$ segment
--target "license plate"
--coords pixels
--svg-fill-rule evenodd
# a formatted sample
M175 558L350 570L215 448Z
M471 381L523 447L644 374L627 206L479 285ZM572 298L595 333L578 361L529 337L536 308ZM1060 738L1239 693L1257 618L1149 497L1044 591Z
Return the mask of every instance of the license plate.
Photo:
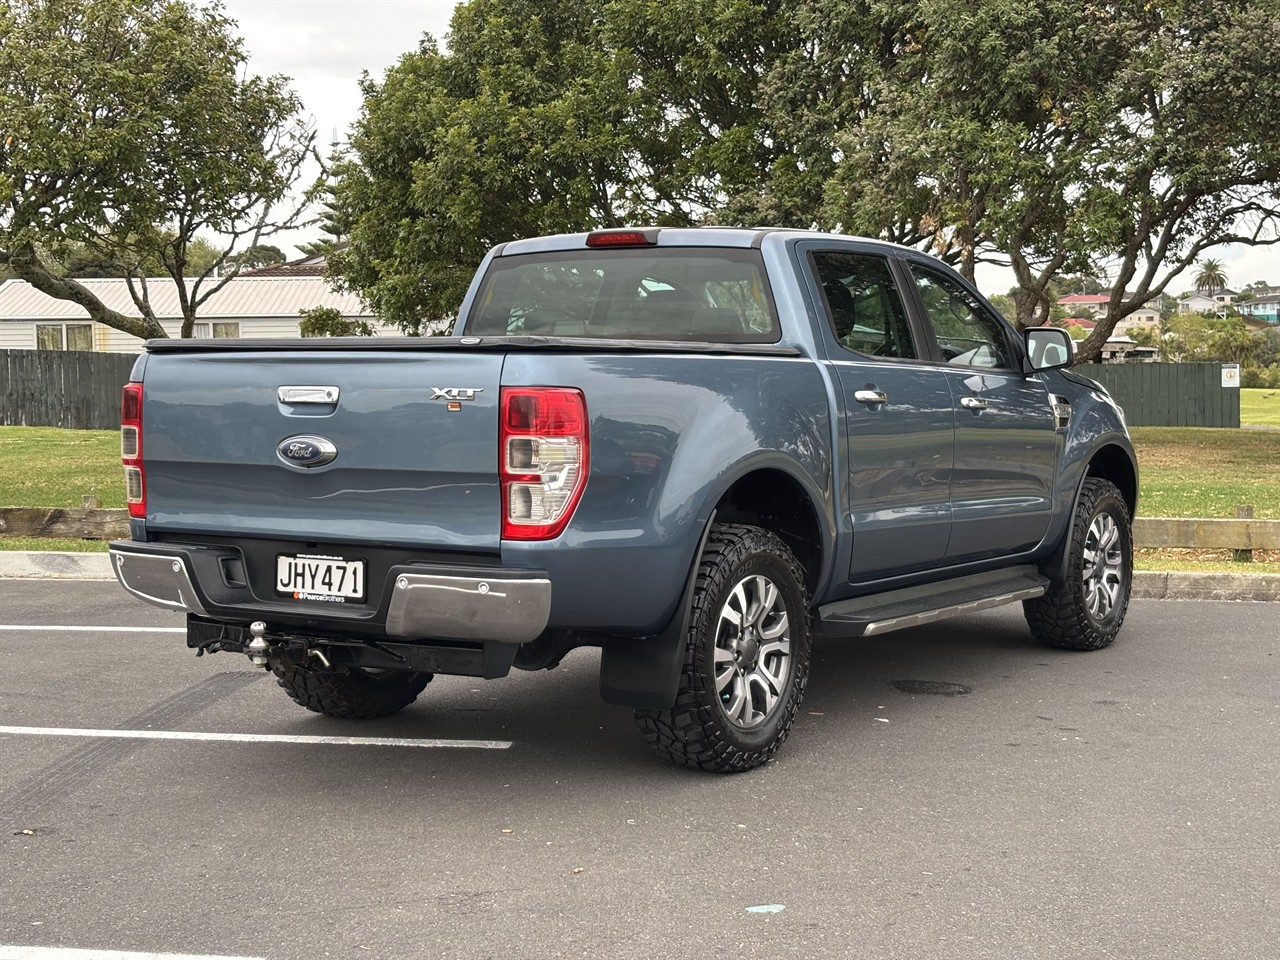
M302 600L318 600L331 602L362 601L365 594L365 561L338 557L315 555L277 555L277 568L276 592Z

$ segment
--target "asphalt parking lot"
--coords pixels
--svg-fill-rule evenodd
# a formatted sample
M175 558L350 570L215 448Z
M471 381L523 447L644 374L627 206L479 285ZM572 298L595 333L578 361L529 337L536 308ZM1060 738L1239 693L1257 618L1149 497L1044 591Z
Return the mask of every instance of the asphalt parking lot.
M384 721L342 722L306 713L242 656L196 657L184 648L180 619L129 599L113 582L0 581L0 960L112 957L104 951L290 960L315 957L610 958L760 957L853 958L1273 958L1280 939L1280 603L1135 601L1117 645L1095 654L1062 653L1035 645L1015 608L867 640L821 643L799 723L777 759L760 770L730 778L675 769L650 754L625 711L598 700L594 654L579 650L557 671L490 681L438 677L411 708Z

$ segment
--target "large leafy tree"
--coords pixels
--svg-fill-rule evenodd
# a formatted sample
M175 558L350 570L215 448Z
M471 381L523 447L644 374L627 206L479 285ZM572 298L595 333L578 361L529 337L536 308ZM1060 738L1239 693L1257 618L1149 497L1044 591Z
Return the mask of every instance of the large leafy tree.
M335 211L350 228L348 250L334 259L334 269L383 314L408 326L452 312L484 248L513 237L629 221L767 223L862 233L920 246L972 273L983 259L1004 263L1014 270L1013 312L1022 326L1046 321L1052 313L1054 281L1062 275L1107 276L1111 294L1105 317L1081 348L1093 358L1117 322L1152 299L1204 252L1229 242L1274 242L1280 167L1280 76L1268 64L1280 41L1280 0L1083 5L1072 0L870 0L616 0L584 3L473 0L456 13L447 54L429 42L366 90L365 110L335 190Z
M841 169L829 184L829 202L846 226L873 230L878 208L910 212L937 252L960 261L962 268L1002 250L1019 283L1013 297L1019 324L1041 323L1050 316L1050 283L1062 272L1106 273L1112 281L1106 314L1081 347L1081 356L1094 359L1117 322L1156 297L1203 252L1227 243L1275 242L1280 178L1280 146L1268 131L1280 120L1280 76L1269 66L1280 32L1276 0L1225 0L1219 3L1079 4L1047 0L1036 5L1004 0L921 0L903 21L894 56L876 63L879 94L865 122L844 132Z
M157 265L177 288L183 316L182 336L190 336L199 306L236 272L220 270L239 247L251 247L296 221L298 211L283 204L312 145L313 133L299 118L300 104L283 78L249 76L244 52L230 21L217 4L199 7L184 0L8 0L0 5L0 264L51 296L80 303L95 320L140 337L166 337L151 307L147 276ZM46 252L75 248L116 274L127 276L140 319L109 309ZM218 256L193 275L203 235L220 237Z
M479 259L491 245L518 237L580 228L593 224L621 224L628 213L620 186L629 182L628 126L632 115L631 71L605 50L599 34L602 4L584 0L474 0L455 11L447 54L428 37L379 81L364 81L365 108L349 140L355 157L336 164L331 219L347 228L348 246L331 254L329 267L345 288L359 291L379 315L416 334L425 322L453 314Z

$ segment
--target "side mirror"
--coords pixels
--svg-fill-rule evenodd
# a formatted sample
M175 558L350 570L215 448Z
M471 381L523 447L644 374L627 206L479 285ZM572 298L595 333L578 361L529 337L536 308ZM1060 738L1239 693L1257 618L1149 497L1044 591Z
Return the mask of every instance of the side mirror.
M1033 327L1025 329L1024 336L1025 344L1032 369L1036 371L1063 368L1072 364L1075 357L1075 344L1065 329L1053 327Z

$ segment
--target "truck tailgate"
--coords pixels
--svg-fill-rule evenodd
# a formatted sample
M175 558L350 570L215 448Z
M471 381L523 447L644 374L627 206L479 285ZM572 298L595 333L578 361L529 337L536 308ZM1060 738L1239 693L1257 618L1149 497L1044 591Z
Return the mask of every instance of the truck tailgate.
M291 352L173 352L147 367L144 384L143 457L147 483L147 528L150 533L214 533L225 536L278 537L496 552L500 545L501 520L498 475L498 402L503 353L454 351L384 352L366 349L357 351ZM337 453L330 462L306 466L307 457L330 448Z

